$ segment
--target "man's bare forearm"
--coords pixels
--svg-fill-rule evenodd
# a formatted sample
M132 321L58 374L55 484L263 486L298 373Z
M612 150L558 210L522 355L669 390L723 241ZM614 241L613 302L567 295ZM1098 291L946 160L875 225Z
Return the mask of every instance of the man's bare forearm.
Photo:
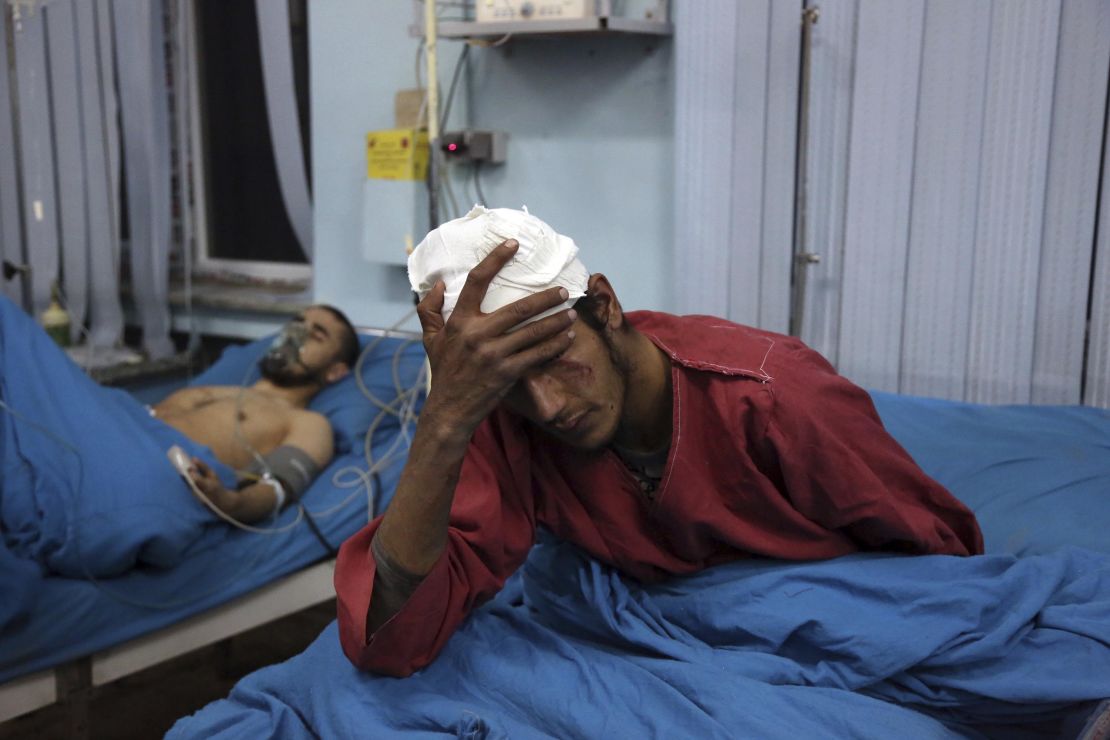
M379 539L378 547L396 567L410 574L426 575L440 558L446 546L449 515L462 464L473 430L469 425L457 423L427 408L421 416L406 465L399 480L398 486L375 537Z
M374 633L400 610L441 556L446 546L449 515L457 482L472 430L449 420L426 407L418 426L406 465L393 498L374 537L372 548L377 564L370 609L367 618L367 633Z
M203 487L201 492L212 505L231 518L243 524L253 524L270 516L273 512L277 496L269 483L260 481L236 490L227 489L217 483Z

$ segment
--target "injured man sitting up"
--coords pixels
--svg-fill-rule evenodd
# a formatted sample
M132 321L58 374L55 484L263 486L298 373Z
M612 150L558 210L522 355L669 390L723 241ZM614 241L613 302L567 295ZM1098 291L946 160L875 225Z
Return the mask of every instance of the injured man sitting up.
M540 525L604 562L645 583L742 558L828 559L859 551L965 555L982 553L983 539L973 514L920 468L884 428L867 393L838 375L826 360L796 339L710 317L623 310L607 277L588 273L573 241L525 211L477 208L431 232L409 257L410 281L421 298L418 310L433 379L403 473L388 510L343 544L336 570L340 633L345 654L359 668L402 677L431 663L470 611L492 597L526 558Z
M247 525L278 513L284 505L296 501L333 456L333 432L326 417L305 407L321 389L346 377L357 361L359 345L355 330L345 315L333 306L319 305L311 307L286 326L259 362L261 378L251 386L200 386L181 389L151 408L151 414L193 440L209 447L220 461L241 473L239 488L227 489L213 470L196 456L184 463L200 494L226 515Z

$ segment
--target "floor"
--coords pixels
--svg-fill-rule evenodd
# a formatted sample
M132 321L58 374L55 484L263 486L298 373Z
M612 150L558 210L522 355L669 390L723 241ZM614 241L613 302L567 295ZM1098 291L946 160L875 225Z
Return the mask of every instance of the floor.
M336 609L333 601L294 614L208 647L121 679L107 686L94 688L91 700L87 737L100 740L161 738L179 718L195 712L210 702L226 697L238 679L259 668L286 660L301 652L335 617ZM64 704L57 704L0 724L0 740L31 738L42 740L70 738L75 736L72 719Z

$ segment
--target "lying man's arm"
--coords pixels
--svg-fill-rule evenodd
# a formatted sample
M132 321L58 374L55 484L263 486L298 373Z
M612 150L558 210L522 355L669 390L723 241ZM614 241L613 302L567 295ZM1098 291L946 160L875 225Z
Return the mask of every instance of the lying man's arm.
M248 524L260 521L278 512L285 505L297 500L332 457L334 452L331 426L326 418L315 412L305 411L297 414L291 422L289 431L276 449L262 457L262 461L252 465L251 470L259 476L258 480L235 490L226 489L213 471L198 458L193 459L194 469L191 473L200 490L216 508L241 523Z

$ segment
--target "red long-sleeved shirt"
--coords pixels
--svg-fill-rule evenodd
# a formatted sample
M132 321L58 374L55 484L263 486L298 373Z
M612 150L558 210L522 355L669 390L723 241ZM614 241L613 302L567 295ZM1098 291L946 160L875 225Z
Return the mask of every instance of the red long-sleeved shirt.
M585 452L560 444L523 420L499 408L475 432L462 467L451 510L447 550L399 612L371 636L366 627L376 568L370 545L380 517L350 538L341 548L335 573L341 643L348 658L360 668L403 677L431 662L470 610L492 597L527 556L538 524L639 580L652 581L748 556L795 560L827 559L864 549L966 555L982 552L982 537L973 513L924 473L884 429L866 392L839 376L823 358L796 339L734 324L718 318L633 312L626 318L672 359L673 433L667 466L653 499L643 495L637 480L613 451Z

